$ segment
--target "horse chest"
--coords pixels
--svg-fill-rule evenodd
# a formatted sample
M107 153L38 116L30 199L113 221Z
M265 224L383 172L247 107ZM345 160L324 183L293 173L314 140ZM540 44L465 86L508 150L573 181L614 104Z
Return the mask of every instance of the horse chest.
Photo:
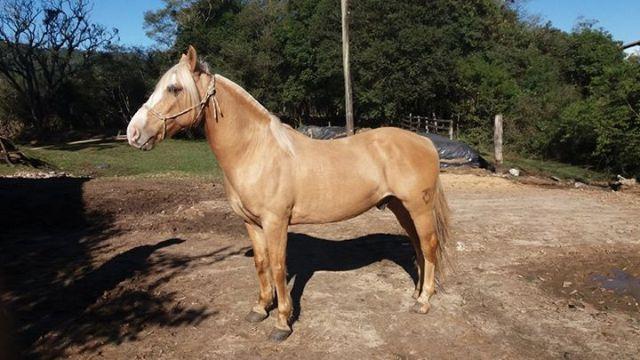
M245 221L249 223L260 224L260 218L259 213L255 204L254 205L255 200L239 191L233 186L227 182L225 182L225 188L227 195L228 200L231 207L233 211Z

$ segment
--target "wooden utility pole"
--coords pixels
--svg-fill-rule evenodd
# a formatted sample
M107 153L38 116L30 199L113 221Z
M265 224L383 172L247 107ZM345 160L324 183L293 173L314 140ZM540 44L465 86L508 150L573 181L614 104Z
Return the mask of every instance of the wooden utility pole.
M344 74L345 94L346 133L347 131L347 136L353 135L354 131L353 108L352 97L351 76L350 71L349 48L349 33L348 0L341 0L342 26L342 41L343 63Z
M502 114L495 115L494 128L494 156L497 170L503 163L503 154L502 149L503 141L503 118Z

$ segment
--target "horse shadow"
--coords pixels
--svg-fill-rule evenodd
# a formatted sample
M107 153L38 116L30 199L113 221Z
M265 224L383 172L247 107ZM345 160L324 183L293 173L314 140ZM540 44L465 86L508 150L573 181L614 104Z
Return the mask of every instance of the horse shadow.
M403 268L411 277L415 285L419 279L415 265L415 253L408 237L395 234L372 234L352 239L338 241L318 238L304 234L294 233L289 233L287 249L287 282L294 281L290 292L293 304L292 324L297 321L301 312L301 300L307 284L317 271L330 271L337 272L355 270L383 260L389 260ZM253 256L252 250L246 252L246 256Z

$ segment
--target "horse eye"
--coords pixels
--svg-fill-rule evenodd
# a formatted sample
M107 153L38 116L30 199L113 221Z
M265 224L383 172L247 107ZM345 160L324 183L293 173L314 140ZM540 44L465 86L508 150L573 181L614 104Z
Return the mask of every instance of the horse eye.
M181 91L181 88L177 86L172 84L167 87L167 91L175 95L177 95L178 92Z

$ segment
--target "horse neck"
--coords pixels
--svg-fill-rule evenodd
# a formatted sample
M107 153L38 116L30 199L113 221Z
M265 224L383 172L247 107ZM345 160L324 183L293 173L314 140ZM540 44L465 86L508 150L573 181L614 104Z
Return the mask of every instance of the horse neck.
M206 113L205 132L210 146L222 168L227 171L241 163L245 157L268 143L269 127L271 116L267 110L238 85L219 75L215 75L216 87L215 100L211 99Z

